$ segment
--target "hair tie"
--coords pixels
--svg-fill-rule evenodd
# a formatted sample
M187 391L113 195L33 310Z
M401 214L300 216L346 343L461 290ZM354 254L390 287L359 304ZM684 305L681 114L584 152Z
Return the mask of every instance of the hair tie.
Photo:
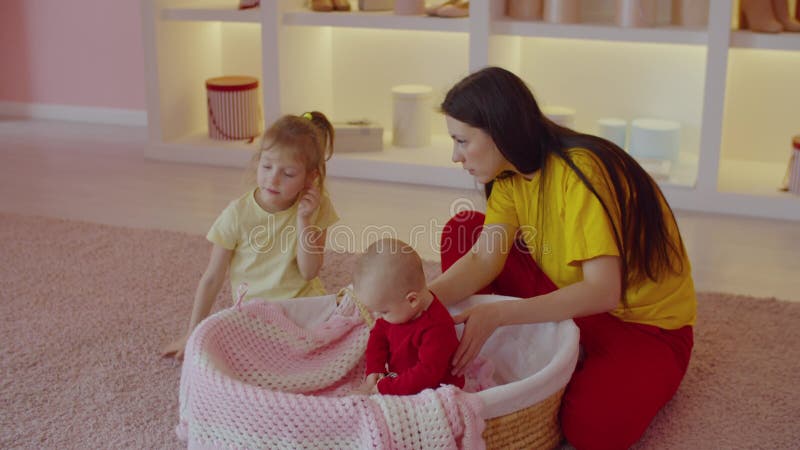
M305 112L307 113L302 114L302 117L308 120L312 120L313 118L312 114L309 112Z

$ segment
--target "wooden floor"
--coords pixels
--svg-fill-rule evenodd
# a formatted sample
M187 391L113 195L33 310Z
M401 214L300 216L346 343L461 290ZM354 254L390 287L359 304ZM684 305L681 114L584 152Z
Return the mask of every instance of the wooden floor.
M158 162L142 158L146 132L144 128L0 118L0 211L143 228L154 228L204 234L220 211L244 189L241 169ZM800 301L800 223L682 212L678 211L678 218L693 266L697 290L727 292ZM358 251L375 236L389 234L413 243L425 259L437 259L438 232L451 213L465 207L485 208L480 192L330 178L327 184L342 221L331 232L330 246L338 250Z

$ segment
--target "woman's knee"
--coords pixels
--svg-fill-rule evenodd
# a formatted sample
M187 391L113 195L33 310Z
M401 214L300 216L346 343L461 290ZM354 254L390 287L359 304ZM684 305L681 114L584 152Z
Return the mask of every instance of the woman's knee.
M471 210L466 210L458 213L451 218L445 225L442 230L440 244L440 252L442 260L442 271L447 270L451 265L468 251L477 240L483 227L484 217L482 213Z
M609 404L598 403L585 399L569 399L565 396L560 415L563 433L568 442L578 450L606 450L627 449L639 439L649 424L649 420L644 421L639 418L634 418L632 422L628 416L612 409Z

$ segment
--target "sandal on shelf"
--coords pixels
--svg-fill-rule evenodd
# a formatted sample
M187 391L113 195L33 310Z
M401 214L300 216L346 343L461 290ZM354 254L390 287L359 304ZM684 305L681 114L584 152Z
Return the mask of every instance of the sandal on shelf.
M469 1L457 0L449 0L442 3L425 9L427 15L448 18L457 18L469 16Z
M458 3L459 0L448 0L441 3L436 4L425 8L425 11L428 16L437 16L437 11L441 8L447 5Z
M460 1L453 4L449 4L443 6L437 10L437 16L447 18L454 18L469 17L469 1Z

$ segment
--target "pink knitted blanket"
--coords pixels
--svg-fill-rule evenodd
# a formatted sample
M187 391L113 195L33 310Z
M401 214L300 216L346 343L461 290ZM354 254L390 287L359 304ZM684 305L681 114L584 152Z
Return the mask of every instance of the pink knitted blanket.
M364 352L369 332L350 297L346 295L326 320L304 327L292 321L280 304L257 300L219 312L205 320L192 335L187 346L180 384L180 422L176 430L180 438L187 441L189 448L225 448L334 449L338 448L403 449L483 449L484 445L481 435L484 425L480 413L483 406L479 397L448 386L411 396L351 395L352 390L362 382L364 369ZM329 311L335 296L319 298L320 309Z

